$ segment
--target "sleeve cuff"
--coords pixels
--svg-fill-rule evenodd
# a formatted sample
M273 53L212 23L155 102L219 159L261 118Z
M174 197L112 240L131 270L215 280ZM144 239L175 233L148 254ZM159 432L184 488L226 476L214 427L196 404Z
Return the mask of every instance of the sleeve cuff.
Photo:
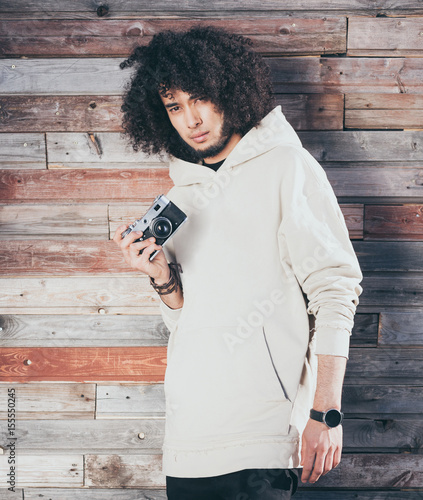
M324 326L316 329L316 347L315 354L322 354L327 355L342 356L349 359L349 347L351 334L348 330Z
M175 329L183 308L183 305L181 308L175 309L170 308L167 304L165 304L159 296L159 305L163 320L165 324L171 333Z

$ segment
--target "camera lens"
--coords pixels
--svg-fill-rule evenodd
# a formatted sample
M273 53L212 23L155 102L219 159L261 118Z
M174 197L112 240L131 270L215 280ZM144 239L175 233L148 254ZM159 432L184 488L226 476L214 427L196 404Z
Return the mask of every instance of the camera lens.
M169 236L171 234L172 230L172 225L170 221L166 218L164 217L156 217L158 218L154 219L150 226L151 233L156 237L159 238L165 238Z

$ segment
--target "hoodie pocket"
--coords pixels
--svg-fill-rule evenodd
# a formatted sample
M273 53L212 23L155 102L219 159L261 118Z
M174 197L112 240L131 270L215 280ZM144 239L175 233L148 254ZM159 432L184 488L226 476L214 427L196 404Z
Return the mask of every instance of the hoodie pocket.
M291 402L278 372L275 365L272 354L267 341L266 332L263 326L262 331L264 340L267 351L275 376L276 377L285 398L286 399Z

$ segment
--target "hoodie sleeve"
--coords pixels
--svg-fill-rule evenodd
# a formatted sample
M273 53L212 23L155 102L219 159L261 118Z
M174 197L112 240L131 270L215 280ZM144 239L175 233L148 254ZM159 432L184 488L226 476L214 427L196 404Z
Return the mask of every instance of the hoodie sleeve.
M293 174L290 182L284 182L281 195L282 205L282 221L279 228L278 235L282 265L287 273L293 274L308 299L307 313L315 316L316 354L324 354L348 357L350 337L356 309L362 289L360 285L362 275L359 264L351 243L346 225L335 195L323 169L307 151L303 150L293 155Z

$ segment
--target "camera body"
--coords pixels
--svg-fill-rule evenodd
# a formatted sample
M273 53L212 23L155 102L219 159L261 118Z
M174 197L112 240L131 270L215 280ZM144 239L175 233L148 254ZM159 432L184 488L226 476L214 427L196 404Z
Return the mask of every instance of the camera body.
M187 215L182 211L164 195L158 195L155 199L153 203L146 213L142 218L138 219L125 230L121 235L122 239L133 231L142 231L144 235L133 242L139 242L154 236L157 244L163 246L166 242L180 227L187 220ZM159 250L155 250L148 260L152 261ZM141 255L143 250L139 251Z

